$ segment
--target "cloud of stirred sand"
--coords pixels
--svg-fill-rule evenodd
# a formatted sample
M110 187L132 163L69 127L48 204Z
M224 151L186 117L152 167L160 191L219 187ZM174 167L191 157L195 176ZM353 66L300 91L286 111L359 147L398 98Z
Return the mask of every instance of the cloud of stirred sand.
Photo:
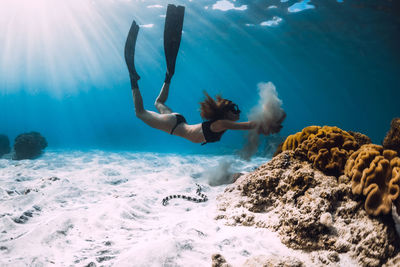
M247 118L251 121L256 121L260 126L263 134L268 135L277 133L281 130L283 121L286 117L286 113L282 108L282 101L278 97L276 89L272 82L258 84L259 98L257 105L252 108ZM259 133L255 130L249 131L246 137L247 141L245 145L241 151L238 152L241 158L248 160L257 152L260 141L260 137Z
M258 84L259 102L251 110L248 116L249 121L255 121L260 125L262 132L269 135L277 133L281 130L283 121L286 117L286 114L282 108L282 102L278 97L276 89L272 82ZM204 174L205 177L208 181L209 185L214 186L232 183L241 175L236 175L232 169L234 162L234 160L222 159L215 168L208 169ZM248 160L257 152L261 137L257 130L251 130L246 136L246 144L238 153L242 159ZM279 136L273 136L268 138L268 141L265 148L265 151L273 152L282 140Z
M218 162L218 164L215 168L211 168L205 171L204 175L208 181L208 184L212 186L216 186L224 184L229 184L234 182L233 172L231 168L233 163L233 160L223 159Z

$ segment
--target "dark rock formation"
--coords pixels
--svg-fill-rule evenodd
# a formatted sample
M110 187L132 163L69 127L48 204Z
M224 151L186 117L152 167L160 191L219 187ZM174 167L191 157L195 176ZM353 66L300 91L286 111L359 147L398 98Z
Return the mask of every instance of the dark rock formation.
M9 139L6 135L0 134L0 157L1 157L5 154L11 153L10 152L11 148L10 149L10 144Z
M384 263L383 267L387 267L400 266L400 254L397 254L397 256L391 259L385 264Z
M25 159L32 159L37 157L41 155L43 150L47 147L47 142L46 140L40 133L36 132L32 132L28 133L24 133L17 136L14 143L14 150L15 152L14 159L18 160Z
M258 256L253 256L249 258L240 266L245 267L257 267L261 266L266 267L300 267L307 266L303 262L298 259L294 257L289 256L273 255L256 255ZM233 266L229 264L221 254L212 254L212 267L230 267Z
M383 146L385 149L389 149L394 150L400 155L400 118L394 118L391 122L391 127L383 141Z
M297 259L293 257L284 256L272 255L268 256L262 255L258 255L260 256L255 256L248 259L243 265L243 266L250 267L257 267L261 266L266 267L301 267L306 266L304 263Z
M212 267L233 267L227 263L224 257L220 254L213 254L212 257Z
M349 134L353 136L359 145L360 147L365 144L371 144L372 142L370 138L368 136L358 132L348 131Z
M310 163L295 158L293 151L284 151L269 162L261 166L254 172L241 177L233 184L227 187L224 194L218 197L218 202L219 213L216 218L224 220L227 225L241 225L268 228L278 232L282 242L289 247L319 254L311 259L317 265L325 265L340 264L340 255L345 252L363 266L381 266L400 253L400 240L396 233L395 224L391 215L384 215L377 217L370 217L364 209L362 197L352 194L350 179L344 175L337 178L333 176L328 176L312 168Z

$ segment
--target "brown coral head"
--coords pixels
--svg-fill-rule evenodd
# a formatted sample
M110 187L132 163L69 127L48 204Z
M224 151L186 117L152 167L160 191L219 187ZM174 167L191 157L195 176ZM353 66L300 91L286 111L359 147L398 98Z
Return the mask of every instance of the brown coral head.
M284 143L283 142L282 149L283 151L288 150L295 150L302 142L306 140L311 136L315 135L321 127L319 126L308 126L301 131L293 135L288 136Z
M383 146L385 149L389 149L394 150L398 153L400 154L400 118L394 118L391 122L391 127L383 141Z
M311 129L312 131L306 140L299 144L295 151L297 156L301 158L306 159L312 163L314 167L329 175L339 176L343 173L346 162L348 158L354 151L358 149L358 144L353 136L337 127L333 126L325 126Z
M400 196L400 159L395 151L389 150L384 150L382 146L370 144L366 145L363 145L359 150L352 154L347 162L345 169L345 174L352 179L352 190L354 194L362 194L366 196L365 205L365 209L368 214L376 216L383 214L387 214L391 211L392 203Z
M371 144L372 142L370 138L368 136L358 132L348 131L349 134L353 136L360 146L361 146L365 144Z
M382 146L372 144L370 145L363 145L361 148L351 155L347 161L345 168L345 175L351 179L352 183L352 190L353 194L361 194L364 187L365 182L367 174L374 171L373 167L370 168L370 164L375 157L380 155L383 150Z

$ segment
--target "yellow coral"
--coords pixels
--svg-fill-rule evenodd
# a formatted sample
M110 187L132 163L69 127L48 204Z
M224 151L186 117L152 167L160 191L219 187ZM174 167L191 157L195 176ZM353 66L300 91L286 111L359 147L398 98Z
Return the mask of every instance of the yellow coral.
M352 190L354 194L362 194L366 196L365 207L368 214L376 216L380 214L388 214L391 210L392 202L398 198L400 194L400 159L395 151L391 150L384 150L382 146L372 144L362 145L362 147L351 155L345 167L345 174L352 179Z
M349 155L358 149L358 144L353 136L337 127L325 126L321 127L317 126L310 126L303 129L303 131L288 137L285 142L282 148L284 150L295 150L296 154L312 162L314 167L320 169L328 174L339 175L343 173L343 170Z
M312 135L316 134L321 127L319 126L308 126L301 131L303 132L299 132L293 135L288 136L284 143L283 142L282 151L289 150L294 150L305 140L311 135Z

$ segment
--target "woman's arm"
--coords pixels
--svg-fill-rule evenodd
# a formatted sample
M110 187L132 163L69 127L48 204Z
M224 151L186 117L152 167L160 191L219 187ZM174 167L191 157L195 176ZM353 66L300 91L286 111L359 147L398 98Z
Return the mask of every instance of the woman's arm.
M253 121L243 122L236 122L229 120L217 120L210 125L211 130L214 132L219 132L230 129L233 130L249 130L254 129L258 127L257 123Z

